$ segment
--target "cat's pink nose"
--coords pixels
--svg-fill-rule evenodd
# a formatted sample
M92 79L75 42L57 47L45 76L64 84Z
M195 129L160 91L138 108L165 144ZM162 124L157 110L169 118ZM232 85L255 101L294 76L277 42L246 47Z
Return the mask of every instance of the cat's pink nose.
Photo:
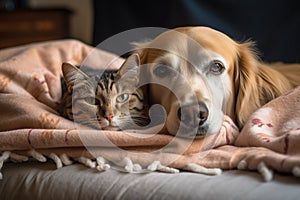
M112 121L113 115L111 114L107 115L105 117L110 123Z

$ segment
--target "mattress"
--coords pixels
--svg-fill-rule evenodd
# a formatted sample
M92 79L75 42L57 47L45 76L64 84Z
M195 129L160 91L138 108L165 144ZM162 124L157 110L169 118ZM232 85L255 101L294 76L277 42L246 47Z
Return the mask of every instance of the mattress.
M110 169L104 172L99 172L95 169L91 169L79 164L76 164L57 169L53 162L41 163L33 162L18 164L8 163L3 167L2 171L6 178L0 181L0 199L57 199L173 199L236 199L268 199L272 200L277 199L299 199L300 193L300 179L294 177L276 173L273 180L265 183L259 173L248 171L228 170L217 176L211 176L187 172L183 172L176 174L171 174L159 172L143 173L124 173L114 169Z

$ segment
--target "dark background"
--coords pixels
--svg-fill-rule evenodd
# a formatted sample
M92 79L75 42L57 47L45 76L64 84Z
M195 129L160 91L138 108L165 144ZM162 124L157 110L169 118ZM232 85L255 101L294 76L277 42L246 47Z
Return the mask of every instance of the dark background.
M249 39L256 42L256 47L260 53L260 57L265 61L300 62L300 12L299 3L295 0L216 0L152 0L148 1L124 0L107 0L109 1L94 0L94 28L93 45L97 45L106 39L120 32L139 27L155 27L174 28L180 26L208 26L223 32L235 40L242 41Z

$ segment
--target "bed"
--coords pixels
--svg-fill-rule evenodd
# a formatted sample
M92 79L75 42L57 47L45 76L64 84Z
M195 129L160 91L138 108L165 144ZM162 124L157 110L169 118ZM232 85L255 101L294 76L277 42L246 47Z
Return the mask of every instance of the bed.
M95 48L76 40L61 40L37 43L0 50L0 57L0 194L0 199L167 199L297 199L300 194L299 186L300 168L300 88L296 88L284 95L270 102L252 115L243 130L239 131L229 117L225 116L223 125L220 132L204 139L188 141L165 134L156 134L146 137L141 133L132 131L130 134L118 131L106 131L83 129L72 122L58 115L57 106L61 96L60 83L62 62L70 62L79 66L82 62L94 68L118 68L124 60L115 55ZM159 127L155 127L147 133L155 133Z

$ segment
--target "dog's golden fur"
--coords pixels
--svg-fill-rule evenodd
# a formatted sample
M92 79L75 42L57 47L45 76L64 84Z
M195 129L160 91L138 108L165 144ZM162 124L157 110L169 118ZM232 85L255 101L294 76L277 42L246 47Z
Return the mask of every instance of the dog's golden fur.
M186 76L187 81L190 85L192 92L196 94L198 100L207 103L209 112L212 118L206 121L211 126L218 126L220 129L220 122L215 123L213 122L219 118L220 114L213 116L213 112L221 112L233 118L241 129L249 117L253 112L271 100L283 94L292 88L300 85L300 64L289 64L277 63L271 64L260 61L254 50L251 42L238 43L222 33L207 27L181 27L166 32L160 35L152 41L143 44L139 44L137 51L141 58L141 65L148 64L147 68L150 79L154 79L153 70L156 67L150 63L163 63L181 72L182 76ZM176 112L172 110L173 102L177 100L172 94L170 95L162 86L149 84L150 102L162 104L166 109L168 115L173 115L172 120L173 126ZM191 65L182 59L177 58L179 55L193 60L190 62L198 68L202 68L206 66L205 61L210 62L210 56L214 59L220 59L224 64L225 70L223 75L213 76L207 72L200 70L189 73ZM219 104L226 104L221 106L212 105L219 100L211 100L208 98L214 98L214 90L220 86L217 82L222 82L224 89L217 92L226 97L220 99ZM189 42L190 39L200 45L199 49ZM215 83L209 79L218 79L216 82L216 88L212 87ZM212 107L221 108L216 111ZM209 131L218 129L205 129ZM182 35L183 37L176 36L178 34ZM175 133L175 130L168 131ZM209 84L210 88L203 88L208 86ZM193 54L192 59L190 54ZM210 84L206 83L213 82Z
M251 43L238 44L237 57L234 68L235 72L235 104L234 116L240 127L243 127L249 116L256 110L273 99L283 94L294 87L300 84L300 64L292 64L274 63L272 64L259 61L256 55L252 50Z

